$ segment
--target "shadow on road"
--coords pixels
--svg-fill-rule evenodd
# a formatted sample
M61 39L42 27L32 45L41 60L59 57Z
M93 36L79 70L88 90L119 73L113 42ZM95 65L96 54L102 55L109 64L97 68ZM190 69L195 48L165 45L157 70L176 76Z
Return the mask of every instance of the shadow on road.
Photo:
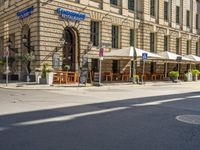
M189 108L196 105L200 106L199 96L200 92L193 92L191 93L170 95L156 96L122 100L78 106L58 108L54 109L44 110L7 115L0 115L0 150L136 150L179 150L177 149L186 150L190 149L195 150L200 147L200 127L186 124L176 121L175 116L183 114L200 114L199 110L186 109ZM178 106L184 104L185 107L179 108ZM145 104L140 106L139 104ZM154 102L159 102L158 104Z

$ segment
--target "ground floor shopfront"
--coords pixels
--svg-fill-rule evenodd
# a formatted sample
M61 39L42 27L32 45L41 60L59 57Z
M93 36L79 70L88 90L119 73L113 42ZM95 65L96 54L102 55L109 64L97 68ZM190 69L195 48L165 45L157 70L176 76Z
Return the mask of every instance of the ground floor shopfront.
M43 64L47 63L49 68L53 68L56 72L65 71L67 67L71 73L75 73L77 79L72 79L77 81L83 65L83 58L86 54L88 57L88 69L92 74L99 71L99 60L98 58L99 50L103 45L105 52L113 51L120 48L127 47L133 44L133 34L135 34L136 47L149 51L158 52L164 51L165 46L163 41L165 36L169 36L168 43L168 50L178 54L186 55L187 53L196 54L199 49L199 40L197 35L178 31L180 30L171 30L167 27L161 27L154 24L149 24L136 19L135 31L133 32L134 25L132 17L114 14L84 6L75 4L67 1L57 2L52 1L41 5L35 0L28 3L20 1L19 6L8 13L0 14L3 20L0 24L0 36L1 54L3 58L4 49L8 46L10 53L9 60L10 74L17 75L20 80L24 79L27 74L34 76L38 68L42 68ZM129 81L129 79L132 75L131 60L102 60L102 80L106 80L105 73L110 72L114 74L113 80ZM160 74L165 74L164 62L146 62L145 72L147 75L147 79L152 79L152 75L155 73ZM138 61L135 67L137 67L137 74L141 75L143 66L142 62ZM185 64L180 67L182 73L188 70L188 65ZM168 71L175 69L177 64L170 64L168 67ZM177 37L180 41L177 48L176 42Z

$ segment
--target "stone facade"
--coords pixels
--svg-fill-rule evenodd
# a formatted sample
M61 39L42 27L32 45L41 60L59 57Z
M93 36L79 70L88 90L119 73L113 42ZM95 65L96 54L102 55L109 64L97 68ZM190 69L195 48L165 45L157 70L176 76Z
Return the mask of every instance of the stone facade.
M110 0L56 0L43 2L40 0L8 0L5 2L1 2L0 11L0 45L1 55L3 50L7 45L8 39L12 37L13 47L18 48L19 56L23 51L24 47L22 43L23 31L23 26L27 24L30 28L31 36L31 46L34 46L36 61L31 64L33 71L35 67L40 67L44 61L48 61L50 65L52 61L52 53L55 49L60 47L60 39L62 38L63 32L66 27L71 27L77 31L78 40L76 44L77 55L76 60L77 66L81 67L81 63L84 52L88 50L88 43L90 40L90 24L91 20L100 21L100 43L107 43L111 45L112 41L112 25L118 25L120 30L119 35L119 48L127 47L130 46L130 29L134 28L133 17L134 19L134 11L128 10L128 0L118 0L118 6L110 5ZM187 40L190 40L190 53L196 55L196 42L200 43L199 39L200 25L196 29L196 14L200 14L200 2L193 0L155 0L155 16L150 16L150 0L137 0L136 37L137 47L148 51L150 50L150 33L155 33L156 37L155 52L160 52L164 51L164 37L166 34L169 38L169 46L168 50L176 54L176 38L180 38L180 54L186 55L186 50ZM71 21L62 18L54 11L59 7L71 11L84 13L87 16L85 20L79 22ZM22 20L17 17L16 13L30 6L35 7L31 15ZM103 71L109 71L112 69L112 60L105 60L103 63ZM169 3L169 17L168 21L164 20L164 2L166 1ZM130 68L130 61L121 61L120 68L122 70ZM176 24L176 6L180 6L180 24ZM186 27L186 11L190 10L190 27ZM99 47L92 47L91 57L95 57L98 53ZM17 68L13 73L19 74L22 69L19 61L16 66ZM158 63L158 70L163 70L163 65ZM151 67L147 63L147 71ZM106 48L106 52L112 49ZM198 56L200 53L198 45ZM76 71L80 70L76 66ZM62 56L64 54L60 51L59 51Z

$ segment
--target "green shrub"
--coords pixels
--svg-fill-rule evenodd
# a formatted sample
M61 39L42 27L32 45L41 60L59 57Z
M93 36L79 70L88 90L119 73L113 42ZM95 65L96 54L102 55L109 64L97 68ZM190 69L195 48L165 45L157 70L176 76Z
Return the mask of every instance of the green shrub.
M195 76L200 74L199 70L195 70L195 69L190 72L192 72L192 76Z
M43 62L42 69L42 78L46 78L46 74L48 71L49 64L46 62L44 64Z
M169 73L169 77L174 78L178 78L179 76L179 72L177 71L170 71Z

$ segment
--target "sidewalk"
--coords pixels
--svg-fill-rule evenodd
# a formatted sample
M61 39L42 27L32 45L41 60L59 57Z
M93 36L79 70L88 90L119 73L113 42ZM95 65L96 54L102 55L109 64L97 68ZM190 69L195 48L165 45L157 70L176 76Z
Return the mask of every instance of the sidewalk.
M174 86L189 87L200 86L200 81L194 82L185 82L173 83L170 81L149 81L142 85L133 85L131 82L127 83L103 83L103 86L93 86L90 84L85 85L87 86L81 85L79 87L78 83L74 84L65 84L47 85L37 84L33 82L34 83L18 82L13 82L9 83L7 87L6 88L6 84L1 81L0 84L0 88L11 89L28 90L32 90L30 89L37 90L57 90L61 89L76 88L96 88L113 87L117 87L132 86L136 87L151 86Z

